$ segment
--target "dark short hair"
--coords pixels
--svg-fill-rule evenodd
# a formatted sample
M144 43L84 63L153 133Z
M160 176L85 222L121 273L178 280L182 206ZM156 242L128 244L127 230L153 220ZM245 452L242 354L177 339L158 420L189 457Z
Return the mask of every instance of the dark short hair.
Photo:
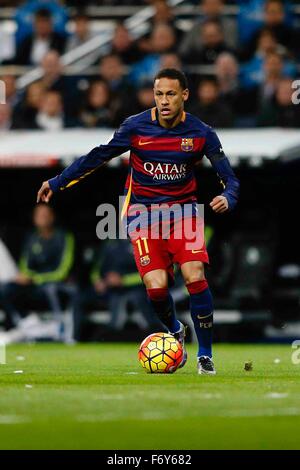
M219 89L219 84L216 78L214 77L210 77L208 76L200 80L197 87L198 89L202 87L203 86L208 84L213 86L217 89Z
M73 15L73 19L74 21L78 20L82 20L89 21L89 17L86 11L84 10L78 10L74 16Z
M163 78L167 78L175 80L178 80L181 87L184 90L188 88L188 84L187 79L185 75L182 71L172 68L161 69L154 77L154 82L159 79Z
M52 15L50 11L46 8L41 8L37 10L34 15L36 19L37 18L42 19L47 19L51 20L52 19Z
M275 3L281 6L283 7L281 8L284 8L284 4L282 0L267 0L265 6L266 7L273 3Z

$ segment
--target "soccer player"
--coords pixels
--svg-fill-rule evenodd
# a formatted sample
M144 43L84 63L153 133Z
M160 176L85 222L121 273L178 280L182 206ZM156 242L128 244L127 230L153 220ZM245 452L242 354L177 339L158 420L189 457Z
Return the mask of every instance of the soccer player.
M106 145L100 145L84 156L76 160L59 175L43 183L37 195L37 201L49 202L52 194L70 187L112 158L130 150L129 172L125 188L126 198L122 214L129 214L133 205L142 204L148 208L151 216L153 203L193 207L190 216L194 227L198 228L199 217L196 206L196 182L194 168L204 155L208 158L223 184L223 192L210 202L210 206L214 212L221 214L234 208L238 200L239 183L222 148L220 141L212 128L194 116L184 111L184 105L189 96L189 92L186 77L182 72L175 69L163 69L154 78L154 94L156 107L127 118L115 133L111 141ZM183 235L179 238L173 235L176 230L172 227L168 238L144 237L130 236L133 245L136 264L147 290L148 296L155 312L168 329L183 345L184 355L181 367L186 363L187 355L184 346L185 330L184 325L177 320L173 300L168 290L169 282L173 275L173 263L179 263L190 298L191 314L199 344L197 365L199 374L215 374L212 351L213 299L205 276L204 265L209 262L204 240L192 250L189 245L190 237Z

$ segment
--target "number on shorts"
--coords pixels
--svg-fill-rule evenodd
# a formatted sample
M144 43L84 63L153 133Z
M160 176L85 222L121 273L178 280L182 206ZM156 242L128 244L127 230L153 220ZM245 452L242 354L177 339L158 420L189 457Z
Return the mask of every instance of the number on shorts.
M140 257L141 256L143 256L145 254L149 254L149 250L148 243L146 238L141 238L136 241L138 248ZM143 250L144 248L144 252L143 254Z

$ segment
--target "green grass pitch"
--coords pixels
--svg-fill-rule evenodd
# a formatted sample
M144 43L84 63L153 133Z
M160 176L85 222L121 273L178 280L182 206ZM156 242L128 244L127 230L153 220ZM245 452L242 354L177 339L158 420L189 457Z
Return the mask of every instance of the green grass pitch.
M7 352L7 365L0 365L0 449L7 449L169 449L300 449L300 365L293 365L291 361L292 348L288 345L215 345L215 359L218 375L214 377L197 376L195 365L195 345L188 345L189 359L186 367L170 375L151 375L144 372L137 360L137 344L99 344L70 346L50 344L9 346ZM253 361L253 371L244 371L244 363L249 360Z

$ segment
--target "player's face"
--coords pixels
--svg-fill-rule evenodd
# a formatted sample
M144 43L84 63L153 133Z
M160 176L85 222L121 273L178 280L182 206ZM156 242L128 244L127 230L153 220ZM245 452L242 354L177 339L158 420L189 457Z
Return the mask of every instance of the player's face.
M179 81L177 79L162 78L155 80L154 87L154 95L156 106L158 110L160 120L168 122L176 119L180 115L184 108L184 102L188 100L189 93L188 89L183 90L180 85Z

